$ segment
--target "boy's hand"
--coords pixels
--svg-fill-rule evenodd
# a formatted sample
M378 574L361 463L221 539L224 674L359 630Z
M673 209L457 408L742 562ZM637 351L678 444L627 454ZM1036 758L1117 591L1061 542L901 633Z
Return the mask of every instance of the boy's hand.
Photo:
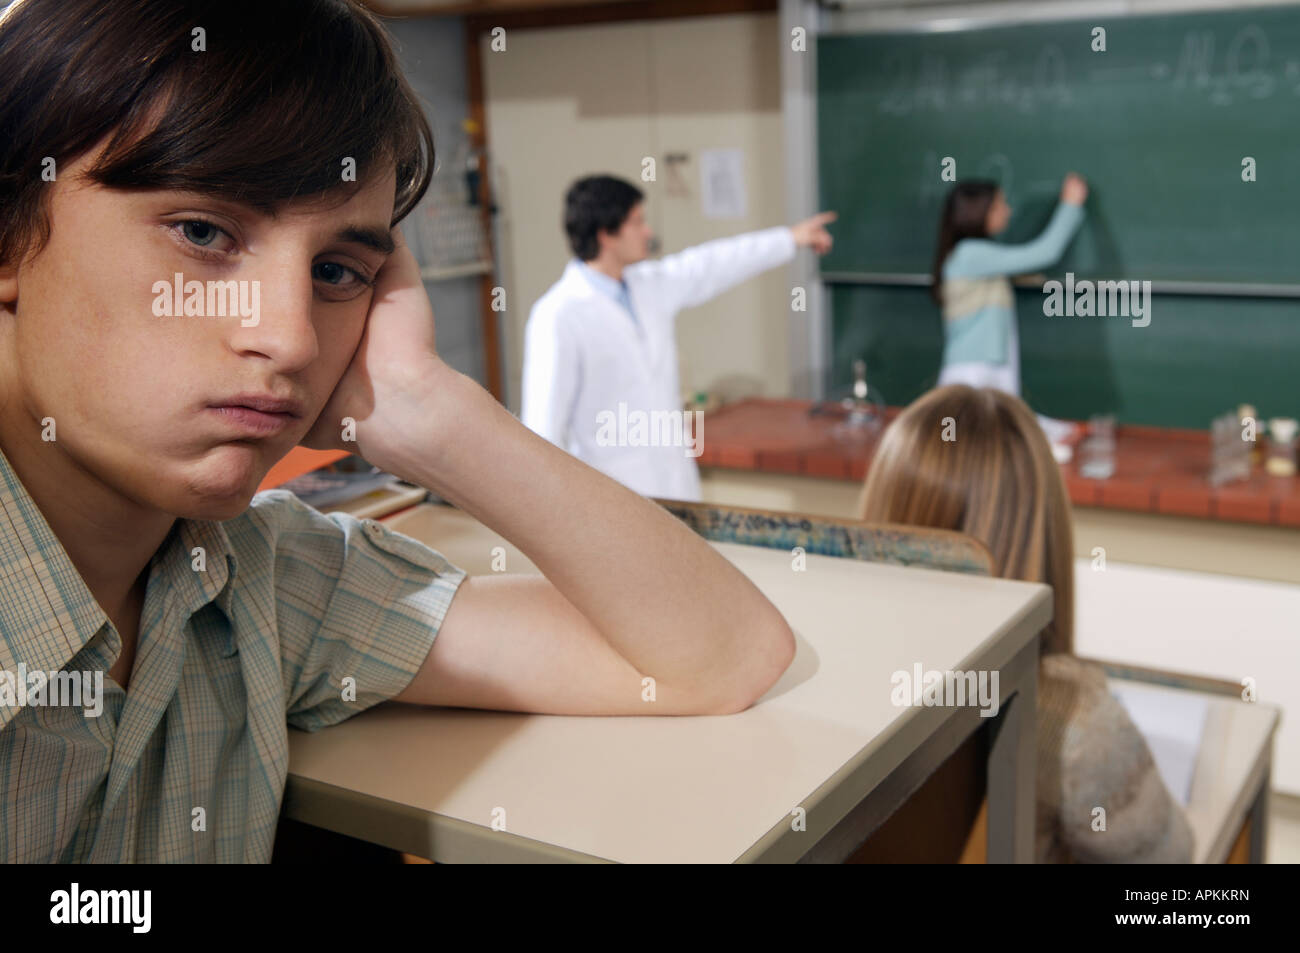
M381 455L384 445L413 435L402 423L409 420L408 411L423 399L433 378L450 370L436 354L434 315L414 257L398 227L391 232L397 246L378 273L365 328L353 358L316 421L300 443L310 449L339 449L362 454L372 464L383 467L381 460L370 457L371 452ZM343 440L344 417L355 420L355 442Z

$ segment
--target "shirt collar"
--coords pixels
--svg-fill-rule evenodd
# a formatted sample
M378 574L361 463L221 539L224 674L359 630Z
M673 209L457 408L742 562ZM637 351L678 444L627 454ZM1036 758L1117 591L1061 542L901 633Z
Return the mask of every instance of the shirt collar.
M2 451L0 451L0 670L14 671L20 662L29 670L53 671L62 669L109 621ZM231 619L230 602L236 563L227 533L220 522L179 519L149 564L149 580L160 571L188 617L212 601ZM194 571L196 546L202 548L206 571Z
M594 268L585 262L579 261L580 269L582 273L593 287L617 300L621 300L622 295L628 293L625 281L617 280Z
M236 558L227 533L221 521L178 519L167 539L156 554L151 565L151 574L156 571L167 573L187 617L213 602L233 625L231 603L237 566Z

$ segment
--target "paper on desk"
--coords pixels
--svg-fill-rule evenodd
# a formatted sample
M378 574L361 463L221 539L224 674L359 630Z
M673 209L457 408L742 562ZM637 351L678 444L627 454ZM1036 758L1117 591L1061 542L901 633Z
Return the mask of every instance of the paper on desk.
M1210 700L1196 693L1154 690L1139 684L1112 685L1111 692L1123 706L1151 749L1158 772L1173 796L1185 807L1189 802L1193 777Z

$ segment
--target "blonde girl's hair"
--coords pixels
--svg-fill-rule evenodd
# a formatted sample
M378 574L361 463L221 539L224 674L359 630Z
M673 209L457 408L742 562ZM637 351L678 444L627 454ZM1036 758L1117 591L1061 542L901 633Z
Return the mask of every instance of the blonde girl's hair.
M1042 653L1073 653L1074 612L1072 527L1065 486L1047 440L1034 415L1021 399L1001 391L956 385L935 389L912 402L885 431L859 498L859 518L870 521L919 525L960 531L978 539L990 549L997 576L1047 584L1054 589L1054 622L1043 632Z

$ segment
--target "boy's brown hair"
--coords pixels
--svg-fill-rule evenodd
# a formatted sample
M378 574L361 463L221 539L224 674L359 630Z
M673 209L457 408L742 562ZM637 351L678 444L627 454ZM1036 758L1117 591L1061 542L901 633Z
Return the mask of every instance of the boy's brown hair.
M995 573L1001 577L1045 583L1054 589L1054 620L1043 633L1042 654L1074 652L1073 539L1069 505L1064 483L1047 440L1031 409L1019 398L997 390L955 385L932 390L909 405L884 433L859 499L859 517L868 521L910 524L957 530L983 541L992 553Z
M290 200L337 193L343 202L380 164L393 163L397 179L393 225L421 199L432 176L434 153L431 129L377 18L353 0L189 0L129 0L17 0L0 15L0 265L40 252L49 238L49 171L57 172L111 133L112 140L86 176L102 186L125 189L178 189L221 196L269 213ZM344 179L345 159L355 161L355 184Z

